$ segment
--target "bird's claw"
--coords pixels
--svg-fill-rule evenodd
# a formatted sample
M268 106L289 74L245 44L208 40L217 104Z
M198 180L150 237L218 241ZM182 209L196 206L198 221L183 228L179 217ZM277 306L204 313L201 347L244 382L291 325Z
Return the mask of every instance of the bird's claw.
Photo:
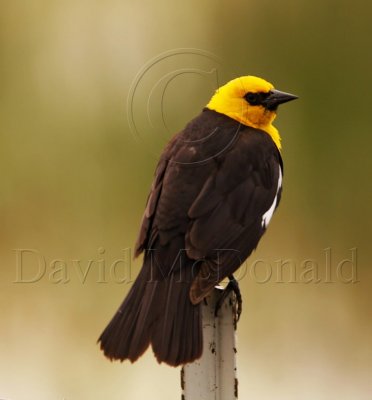
M242 298L238 282L236 280L234 277L229 277L229 282L223 291L220 297L217 301L215 308L215 315L217 318L219 309L221 308L224 302L231 292L234 292L236 300L235 305L235 321L238 322L240 318L240 316L242 312Z

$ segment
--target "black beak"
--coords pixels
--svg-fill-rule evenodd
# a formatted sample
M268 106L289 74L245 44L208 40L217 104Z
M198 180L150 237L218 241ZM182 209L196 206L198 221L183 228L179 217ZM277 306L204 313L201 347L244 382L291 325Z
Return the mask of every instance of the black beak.
M298 96L288 93L273 89L269 92L269 96L261 103L265 106L264 107L271 111L275 111L279 105L296 99L298 98Z

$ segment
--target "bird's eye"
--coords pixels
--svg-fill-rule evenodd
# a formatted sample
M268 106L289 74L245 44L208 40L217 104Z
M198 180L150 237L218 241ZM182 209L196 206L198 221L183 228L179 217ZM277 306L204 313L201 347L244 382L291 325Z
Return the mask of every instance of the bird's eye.
M254 105L258 105L260 101L260 98L258 94L250 92L251 93L248 93L244 96L246 100L247 100L249 104Z

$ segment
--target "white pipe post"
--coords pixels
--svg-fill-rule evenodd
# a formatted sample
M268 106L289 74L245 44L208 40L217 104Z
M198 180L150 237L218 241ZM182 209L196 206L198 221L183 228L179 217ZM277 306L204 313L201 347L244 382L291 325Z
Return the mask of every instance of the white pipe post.
M217 302L221 295L222 291L218 286L205 300L202 305L203 341L203 353L201 358L192 363L186 365L182 368L181 373L182 400L236 400L238 397L238 386L236 362L236 299L234 293L230 293L222 305L218 312L218 317L215 316L215 307Z

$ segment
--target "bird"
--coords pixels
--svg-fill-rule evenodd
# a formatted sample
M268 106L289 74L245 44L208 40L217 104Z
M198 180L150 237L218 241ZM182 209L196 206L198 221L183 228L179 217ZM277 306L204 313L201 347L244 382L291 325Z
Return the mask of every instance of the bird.
M98 340L104 355L111 360L134 362L151 346L157 361L174 367L192 362L201 357L203 350L201 303L217 284L228 277L230 281L225 290L232 288L240 296L233 274L257 246L280 202L282 190L283 164L281 153L281 136L273 124L279 105L298 98L292 94L276 90L272 84L259 77L249 75L233 79L217 89L203 110L171 139L161 154L148 198L135 248L135 258L143 253L142 267L129 292Z

